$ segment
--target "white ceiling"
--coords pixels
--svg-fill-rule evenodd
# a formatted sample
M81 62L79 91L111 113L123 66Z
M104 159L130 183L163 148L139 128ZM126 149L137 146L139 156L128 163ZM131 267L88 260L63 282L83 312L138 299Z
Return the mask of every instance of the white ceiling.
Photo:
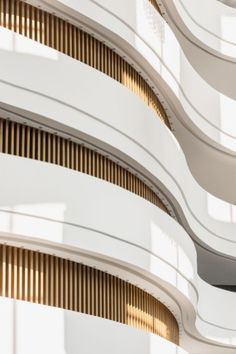
M236 8L236 0L217 0L223 3L228 6L235 8Z

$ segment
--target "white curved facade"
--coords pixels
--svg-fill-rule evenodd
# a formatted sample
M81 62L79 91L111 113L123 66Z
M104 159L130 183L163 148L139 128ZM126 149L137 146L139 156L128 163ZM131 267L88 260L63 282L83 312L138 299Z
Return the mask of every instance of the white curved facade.
M193 67L206 81L218 91L224 95L228 96L233 99L235 99L234 85L233 78L235 75L235 40L234 36L235 20L235 8L224 5L221 2L212 0L207 2L201 1L194 1L190 2L182 0L163 1L161 7L166 19L170 24L177 37L186 56ZM215 71L218 71L218 76L214 75Z
M119 8L115 1L110 2L100 1L85 1L75 5L69 0L50 2L50 6L54 5L53 9L62 7L64 14L76 14L75 18L86 20L89 25L101 22L102 27L106 29L110 39L115 38L123 51L129 45L128 53L132 57L136 52L135 61L141 68L145 65L146 75L150 73L150 81L171 97L166 101L176 106L181 105L181 119L191 128L195 127L195 131L200 130L202 134L207 136L208 140L224 151L234 153L235 147L235 139L234 128L226 110L220 111L216 111L216 106L221 99L228 107L230 104L231 114L233 114L235 102L227 97L222 95L207 84L197 73L185 57L175 36L164 20L152 6L146 1L136 2L130 1L128 11L124 11L121 3ZM188 80L182 81L181 70L185 70L188 74ZM212 99L207 105L206 97ZM193 85L196 89L190 90ZM103 28L99 28L101 32Z
M234 53L235 51L234 31L235 21L235 8L227 6L218 1L184 1L186 0L167 1L163 0L160 7L164 17L167 20L175 34L187 60L204 81L206 81L216 94L211 95L207 94L208 102L211 106L217 108L214 114L214 118L221 126L221 130L228 125L228 132L232 135L234 128L233 109L235 98L235 90L234 79L236 74L235 57ZM234 165L234 158L224 157L213 149L211 149L192 134L190 140L188 131L176 125L176 134L184 150L187 151L186 155L191 171L199 183L213 194L234 203L235 197L234 193L230 192L233 188L235 172ZM189 78L189 72L185 71L185 63L182 62L182 80L190 83ZM201 96L201 92L199 92L195 82L191 80L196 90L195 92ZM207 162L210 158L212 163L210 168ZM224 140L223 135L219 133L220 139ZM215 182L213 187L211 181L214 177ZM221 185L223 180L228 187ZM205 173L202 173L200 166L204 169ZM197 150L197 154L192 153ZM205 105L204 100L201 104Z
M15 352L29 354L33 351L38 354L44 352L45 354L56 353L66 353L71 354L76 353L79 347L81 353L99 352L104 353L110 353L111 351L118 354L123 352L138 353L154 353L160 349L163 353L183 354L187 353L182 349L178 348L171 343L157 336L117 324L116 323L92 316L74 313L74 312L21 302L1 298L1 311L8 319L7 327L3 321L1 321L0 327L3 334L2 349L4 353L12 353L13 348L13 344L9 339L15 338L17 343L15 347ZM38 324L33 328L29 325L33 321ZM91 336L95 339L91 342Z
M107 42L113 42L122 52L143 74L155 88L163 94L166 107L178 138L183 148L188 144L188 151L197 149L197 156L205 155L212 159L213 173L208 164L203 160L198 162L193 154L186 154L191 169L199 183L213 194L234 204L236 196L233 190L234 180L236 173L234 161L235 155L235 126L233 117L235 110L235 101L231 98L208 84L192 66L197 54L192 55L190 63L170 27L147 0L134 2L130 0L127 4L127 9L125 13L121 2L119 8L115 2L84 1L76 4L69 1L44 1L43 5L51 11L62 14L69 17L72 24L81 21L85 28L89 26L91 33L99 25L99 35L105 35ZM224 78L225 68L214 68L224 75L218 82L232 82L232 92L234 92L234 79L235 71L229 73L228 77ZM197 164L203 164L207 174L216 179L215 187L200 170ZM197 138L195 144L186 139L189 134L193 134L193 140ZM222 186L222 179L226 179L229 188ZM223 155L224 169L220 169ZM216 156L212 156L212 147ZM186 135L182 135L186 129ZM181 126L179 132L179 121ZM214 67L211 63L210 67Z
M233 112L234 101L220 94L199 76L185 57L172 31L148 1L128 1L125 5L116 1L43 1L30 1L35 6L68 20L75 26L83 26L83 30L112 48L138 72L132 76L133 86L144 77L166 111L172 128L179 130L176 137L148 106L150 98L142 100L128 87L127 81L122 84L93 67L62 53L63 49L57 50L38 42L25 36L8 29L6 20L0 28L0 118L19 125L0 125L0 169L1 173L0 194L0 245L14 252L0 257L1 265L0 305L3 315L0 325L4 340L3 353L30 353L36 342L38 352L69 353L111 352L152 353L159 351L163 353L232 354L236 352L236 337L235 314L236 293L213 287L211 271L197 263L211 261L215 268L217 284L234 286L234 273L236 269L235 206L215 197L198 184L191 173L181 146L177 140L184 126L214 149L223 151L235 160L235 139L228 113L228 108ZM46 255L73 262L101 271L136 287L136 307L144 306L138 299L139 290L150 295L165 307L165 320L154 313L151 307L143 311L145 319L133 319L129 322L109 320L123 303L122 295L118 301L111 289L105 299L95 291L95 316L68 310L66 285L74 286L64 269L58 284L53 270L47 272ZM68 164L76 160L76 146L82 145L113 162L114 171L127 171L136 178L134 185L123 187L124 177L117 176L104 164L102 168L104 175L109 174L112 183L108 183L105 176L96 177L98 163L87 153L83 166L90 166L83 174ZM162 210L150 199L142 194L142 183L157 195L167 212ZM100 305L104 308L106 300L109 307L114 302L119 304L103 318L96 312ZM33 264L17 256L17 249L32 250ZM163 335L152 331L149 316L154 316L153 322L162 323ZM61 288L58 294L46 290L47 275L52 277L53 290ZM27 281L22 269L28 264L33 265L36 279L29 270ZM45 21L45 34L49 33L50 20L44 14L37 18ZM56 301L65 297L64 304L48 306L48 296ZM177 324L179 336L178 344L174 339L174 318ZM216 103L220 99L228 107L222 111ZM27 294L39 290L41 301L35 294L28 300ZM8 16L8 6L2 5L2 12ZM146 330L142 330L142 321L149 321ZM85 53L85 57L93 53L92 45ZM69 292L73 304L78 296ZM103 64L108 67L110 58L108 54ZM68 139L76 145L65 145ZM94 286L88 285L88 295ZM87 302L84 292L81 301ZM225 270L229 276L225 283ZM72 52L72 45L66 44ZM213 161L220 164L220 159Z
M195 37L207 47L214 51L215 54L221 55L226 59L234 60L236 54L235 50L236 46L236 40L234 30L235 23L234 20L236 13L234 8L225 5L218 1L210 0L207 3L201 0L197 2L194 1L190 3L184 0L174 0L173 2L181 17L185 24L190 30ZM208 20L210 16L212 20ZM164 1L162 5L165 5Z

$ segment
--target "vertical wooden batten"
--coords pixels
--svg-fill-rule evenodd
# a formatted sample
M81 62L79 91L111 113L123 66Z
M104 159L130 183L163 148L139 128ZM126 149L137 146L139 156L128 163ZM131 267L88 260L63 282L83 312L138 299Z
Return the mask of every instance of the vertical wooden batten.
M177 344L179 341L179 333L177 321L171 312L158 300L140 288L109 274L82 264L74 262L70 260L34 251L0 244L0 296L3 296L35 303L48 305L85 313L101 317L115 321L159 335L164 338Z
M18 156L25 157L45 162L57 164L67 168L79 171L104 180L126 189L149 201L166 212L169 213L166 207L154 191L143 182L139 177L135 176L124 167L121 166L101 154L79 144L51 133L12 121L0 118L0 152Z
M126 61L109 47L91 35L62 19L58 17L19 0L0 0L0 26L2 26L57 50L98 70L124 85L141 98L158 116L170 129L169 120L157 96L149 85L141 75ZM156 9L159 10L155 0L149 0Z

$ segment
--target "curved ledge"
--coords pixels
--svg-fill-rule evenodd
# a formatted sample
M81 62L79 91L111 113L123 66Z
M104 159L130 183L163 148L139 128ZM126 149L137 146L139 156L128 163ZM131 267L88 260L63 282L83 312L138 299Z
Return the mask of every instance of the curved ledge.
M67 16L72 21L79 21L101 34L114 43L135 61L141 68L145 68L147 74L155 86L159 88L167 100L170 107L174 107L180 121L184 124L198 137L214 147L231 155L235 156L236 146L236 129L232 121L232 117L236 111L236 102L228 97L221 94L206 83L192 67L186 58L175 36L165 21L147 0L142 2L136 1L130 9L124 13L121 4L114 1L89 0L76 4L69 0L53 0L49 2L45 0L41 0L35 3L40 3L47 8ZM171 115L171 121L176 118Z
M195 16L206 25L212 25L215 31L224 32L234 36L234 19L236 12L234 8L234 15L230 16L224 15L222 11L217 11L218 6L217 1L212 1L206 2L202 1L198 2L190 2L183 0L173 0L167 1L163 0L163 5L164 17L171 27L177 38L189 62L193 67L207 83L217 91L221 93L223 102L227 102L227 96L233 100L236 99L234 78L236 74L236 64L235 59L222 54L225 48L232 46L231 52L236 54L236 45L231 45L208 33L201 25L197 23L193 17ZM227 7L220 4L221 7L225 8Z
M0 117L0 153L5 153L21 157L30 158L36 160L54 164L85 173L90 175L107 181L130 191L149 201L166 212L173 216L166 206L167 202L165 199L165 204L160 198L160 191L153 190L153 186L149 186L142 178L132 171L129 171L129 167L121 165L119 161L114 161L96 150L86 147L82 144L71 140L71 137L67 138L61 136L47 131L7 120Z
M117 322L155 334L177 345L179 344L179 329L176 319L167 307L149 293L130 283L108 273L86 265L63 258L18 247L14 247L6 245L0 245L0 262L1 280L0 296L8 297L18 300L22 300L44 305L48 305L95 316L100 317ZM8 280L13 278L13 283Z
M189 233L197 238L201 243L217 252L234 258L236 253L235 228L234 220L227 222L217 221L219 208L227 208L227 204L222 206L220 201L214 198L209 205L209 194L196 183L189 171L183 154L178 144L171 133L159 120L155 119L155 114L134 95L124 87L105 75L79 62L73 60L53 50L24 38L20 37L20 42L30 43L24 53L1 52L2 69L0 76L1 106L8 107L8 111L4 113L7 118L10 114L9 109L21 116L24 111L23 122L27 117L38 126L44 124L89 141L119 158L134 168L151 181L155 185L160 185L165 194L178 210L184 224ZM39 65L43 65L45 77L50 78L45 86L45 80L37 69ZM62 72L66 73L62 88L60 76ZM100 91L93 87L94 82L99 83ZM28 70L19 72L19 66ZM28 49L32 55L25 54ZM36 80L30 80L33 74ZM38 52L45 56L40 58ZM107 97L102 93L107 92Z
M179 140L183 149L186 154L188 163L193 174L202 187L218 197L234 204L236 199L236 192L232 194L232 191L234 184L236 170L234 161L235 157L232 151L227 150L228 155L225 155L225 149L223 153L219 148L219 146L212 140L211 142L195 125L191 128L191 122L182 107L179 100L171 93L170 88L166 87L167 90L165 95L171 104L175 106L171 106L177 113L179 118L179 122L174 115L171 117L171 112L169 108L165 106L168 113L168 118L174 125L175 133ZM93 44L99 42L93 38L95 32L96 34L96 38L100 38L100 44L102 40L99 33L103 33L103 40L106 39L106 45L103 46L107 48L110 46L112 48L116 47L116 53L118 52L121 57L126 56L125 60L129 61L135 68L130 69L133 73L138 72L143 78L147 78L147 71L152 67L148 61L144 62L144 58L136 51L132 52L131 48L127 48L127 41L122 40L119 36L119 41L115 38L109 38L113 41L110 44L107 38L107 34L114 37L114 33L111 33L103 28L102 30L98 29L98 23L95 23L93 29L90 28L90 34L86 40L90 38ZM201 109L209 108L214 117L220 124L231 129L234 121L231 118L231 107L229 102L223 100L219 102L212 96L206 101L207 93L203 93L204 99L201 103ZM162 32L161 27L158 29L152 19L150 20L153 10L152 6L147 1L144 9L147 13L146 20L148 21L147 26L152 27L150 31L153 37L147 35L147 43L151 43L155 47L157 41L158 31ZM185 70L186 68L184 64L184 70L180 70L181 73L180 80L182 84L187 85L188 94L196 96L196 102L203 92L201 88L199 95L198 90L192 90L192 88L196 83L196 81L193 77L194 85L189 82L189 73ZM161 83L161 79L157 76L156 72L150 72L149 76L153 78L157 82L153 83L149 79L148 85L152 87L152 90L156 92L155 86L160 87ZM161 54L168 59L173 57L172 54L169 56L165 54L169 51L171 53L172 49L165 44L164 49L166 50ZM218 140L227 141L223 135L213 129L214 134ZM222 122L221 121L221 114L220 109L229 118ZM74 25L79 26L78 20L81 21L84 19L80 19L81 15L79 13L75 15L79 18ZM73 23L73 17L66 15L63 11L63 17L67 16L68 20ZM134 39L133 41L136 46L140 47L139 42ZM132 88L133 86L132 81L128 80L128 86ZM145 56L149 57L148 51L143 48ZM137 64L137 60L146 69L144 70ZM157 59L151 57L155 66L157 63ZM127 58L127 53L130 53L135 60L131 58ZM126 52L122 54L118 48L123 48ZM162 90L165 90L166 83L163 82ZM215 178L215 183L212 185L211 178ZM72 55L70 51L67 46L67 54ZM198 151L195 155L190 153L194 150ZM19 51L21 51L19 41L17 45ZM211 159L211 166L210 166L207 159ZM132 34L129 34L128 39L132 38ZM26 46L24 42L23 52L25 50ZM112 50L112 57L114 60L114 54ZM62 13L58 13L58 16L62 16ZM152 10L149 15L147 11ZM139 84L134 91L134 93L139 86ZM223 188L226 184L228 188ZM87 23L89 20L87 17L86 19ZM8 50L10 41L8 41ZM159 69L165 73L162 68ZM224 166L221 165L223 160ZM138 89L139 95L141 91ZM180 95L182 98L182 94L180 91ZM203 130L206 128L203 125ZM199 163L202 167L199 168ZM108 23L111 24L112 20ZM160 41L162 37L158 39ZM171 40L169 44L171 46ZM179 58L181 64L181 58ZM153 102L152 98L150 102ZM195 120L194 114L193 119ZM128 76L130 80L129 73ZM189 114L191 115L191 110ZM193 56L198 57L197 55Z
M227 61L236 62L236 38L233 38L235 31L233 19L236 18L236 9L230 8L219 2L214 0L210 0L206 2L203 0L198 1L197 3L184 0L173 0L166 2L166 0L161 0L166 10L175 8L177 12L177 17L172 16L172 20L175 18L174 22L182 27L179 21L180 18L183 22L184 26L188 29L186 33L190 34L192 41L193 37L199 46L200 43L204 50L206 49L215 55L220 57Z
M170 125L167 116L156 94L150 86L134 67L120 55L116 53L116 49L106 45L105 42L95 38L94 33L90 34L84 31L80 27L72 25L63 19L27 3L14 0L6 0L0 4L0 26L13 31L67 55L102 72L122 84L142 99L170 129ZM27 26L24 25L26 20ZM10 22L7 18L11 18Z
M13 343L12 338L15 338L15 348L16 352L21 352L25 354L49 354L56 353L60 354L64 353L71 354L78 352L78 347L81 354L93 353L116 354L124 353L137 354L150 354L160 352L164 354L187 354L183 349L157 336L110 321L93 316L81 314L65 310L19 301L12 300L0 297L0 311L2 315L0 319L0 327L2 332L1 347L3 353L8 354L12 352Z
M185 328L181 340L181 346L193 345L193 340L206 346L210 345L221 350L223 345L225 353L232 353L235 348L235 322L233 310L236 294L215 288L205 283L197 276L196 253L194 245L182 227L161 210L131 193L111 184L86 175L59 167L25 159L2 155L0 160L1 170L4 166L6 175L3 179L8 178L8 184L1 184L0 238L2 242L34 249L79 261L121 277L140 287L145 289L171 308L179 322ZM212 338L212 333L217 333L221 339ZM7 168L13 172L10 177ZM37 188L31 183L33 179ZM19 171L18 177L14 171ZM142 219L136 216L142 214ZM214 303L211 302L214 295ZM220 307L220 311L214 310Z

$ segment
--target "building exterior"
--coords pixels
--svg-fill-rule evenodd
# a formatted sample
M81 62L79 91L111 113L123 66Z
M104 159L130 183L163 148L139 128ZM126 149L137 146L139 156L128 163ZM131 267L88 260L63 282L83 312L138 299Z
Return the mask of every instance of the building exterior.
M213 0L21 0L0 0L0 287L0 354L86 354L90 353L165 354L236 354L236 210L235 206L236 146L236 93L235 89L236 67L236 10L230 2Z

